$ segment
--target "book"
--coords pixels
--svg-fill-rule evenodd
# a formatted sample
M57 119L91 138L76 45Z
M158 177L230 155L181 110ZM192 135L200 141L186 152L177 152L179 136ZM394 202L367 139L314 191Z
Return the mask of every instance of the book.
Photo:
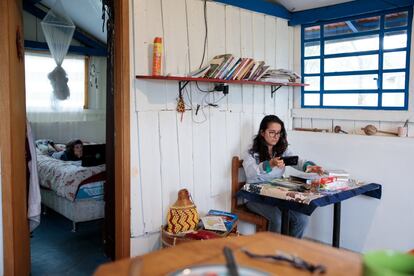
M240 68L234 75L232 79L235 80L239 80L241 75L243 74L246 67L252 60L251 58L246 58L244 62L241 64Z
M235 70L238 66L242 60L242 58L239 58L234 64L231 69L227 72L223 78L223 79L227 79L226 80L230 78L234 72Z
M240 80L244 79L244 77L254 64L254 60L252 59L250 59L248 63L247 62L243 69L238 76L237 79Z
M242 58L241 62L238 65L235 69L233 73L230 77L229 79L232 80L234 80L237 75L243 67L247 61L249 59L247 58Z
M220 61L220 62L216 68L210 73L208 77L211 78L215 78L218 73L224 65L232 55L230 54L223 54L215 57L212 59L216 59Z
M221 79L225 79L226 76L234 66L237 62L240 59L233 57L232 57L229 63L220 75L219 78Z
M247 75L251 70L254 65L254 60L252 59L249 64L247 64L245 68L239 78L239 80L241 80L245 79Z
M223 64L216 74L215 73L214 78L220 78L220 76L223 72L229 65L234 58L232 55L226 60L225 60Z
M256 75L259 69L263 66L264 62L265 61L257 61L252 69L251 73L248 77L249 80L254 80L254 78Z
M292 178L298 181L303 181L301 182L306 183L307 181L305 180L317 180L321 178L321 177L319 174L315 173L307 173L296 169L290 166L286 168L286 173Z
M344 178L348 178L350 175L347 171L340 169L325 169L323 173L329 176L332 176Z
M208 70L210 69L211 65L209 64L205 66L200 68L193 71L188 74L189 77L199 78L205 75Z
M209 215L207 216L201 218L201 219L203 223L204 229L210 230L221 231L227 231L227 229L225 225L222 217L218 216L215 216Z
M235 226L238 220L238 216L235 214L228 212L216 210L209 210L207 214L207 217L210 216L220 217L223 221L226 228L226 230L230 232Z
M205 78L209 78L218 68L222 63L224 60L224 55L218 55L214 57L213 58L209 63L210 67L209 69L204 76Z

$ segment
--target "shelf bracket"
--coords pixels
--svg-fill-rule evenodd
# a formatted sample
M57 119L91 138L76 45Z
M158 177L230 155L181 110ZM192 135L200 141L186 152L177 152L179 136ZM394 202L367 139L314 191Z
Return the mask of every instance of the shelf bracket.
M179 95L181 95L183 90L190 81L179 81Z
M282 87L281 85L271 85L271 98L273 98L274 93Z

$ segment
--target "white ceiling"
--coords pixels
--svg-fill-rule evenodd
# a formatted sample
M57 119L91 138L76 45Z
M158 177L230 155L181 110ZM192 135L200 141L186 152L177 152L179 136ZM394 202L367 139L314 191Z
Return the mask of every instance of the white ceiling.
M348 2L352 2L349 0L271 0L280 4L290 11L298 11L316 8L338 4Z
M93 36L102 42L106 42L107 33L106 32L106 27L103 33L102 30L102 5L100 0L61 0L65 10L69 17L71 18L75 25ZM40 2L50 8L55 4L55 0L43 0Z

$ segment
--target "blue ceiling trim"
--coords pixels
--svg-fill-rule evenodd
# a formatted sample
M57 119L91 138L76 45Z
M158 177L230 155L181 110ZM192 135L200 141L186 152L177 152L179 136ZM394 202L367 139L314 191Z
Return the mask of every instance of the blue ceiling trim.
M225 4L230 5L249 10L270 15L286 19L290 19L292 13L288 11L285 7L277 3L270 2L263 0L241 0L243 1L237 0L214 0L215 2L219 2Z
M70 46L68 50L68 53L81 55L90 56L107 56L107 53L105 49L87 48L89 47L79 46ZM39 42L35 41L25 40L24 42L24 46L26 50L33 50L48 51L49 53L49 48L46 42Z
M89 47L94 48L101 50L105 50L106 48L106 44L88 35L83 31L76 27L73 37L76 40ZM40 19L43 19L46 14L46 12L39 8L34 5L31 0L25 0L27 1L23 1L23 9L27 12Z
M376 1L368 0L357 0L349 2L330 6L306 10L292 13L291 19L289 22L289 26L293 26L301 24L309 24L328 20L332 20L347 17L356 16L369 13L383 11L397 8L410 6L414 5L414 0L380 0Z

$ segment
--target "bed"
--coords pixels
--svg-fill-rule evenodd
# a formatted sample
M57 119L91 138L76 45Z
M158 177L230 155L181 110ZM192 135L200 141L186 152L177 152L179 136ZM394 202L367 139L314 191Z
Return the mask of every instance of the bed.
M105 205L104 198L105 170L105 165L101 165L92 167L82 167L78 162L64 161L52 158L42 153L37 153L37 168L38 172L42 204L71 220L73 225L72 231L75 232L77 223L104 218L104 209Z

